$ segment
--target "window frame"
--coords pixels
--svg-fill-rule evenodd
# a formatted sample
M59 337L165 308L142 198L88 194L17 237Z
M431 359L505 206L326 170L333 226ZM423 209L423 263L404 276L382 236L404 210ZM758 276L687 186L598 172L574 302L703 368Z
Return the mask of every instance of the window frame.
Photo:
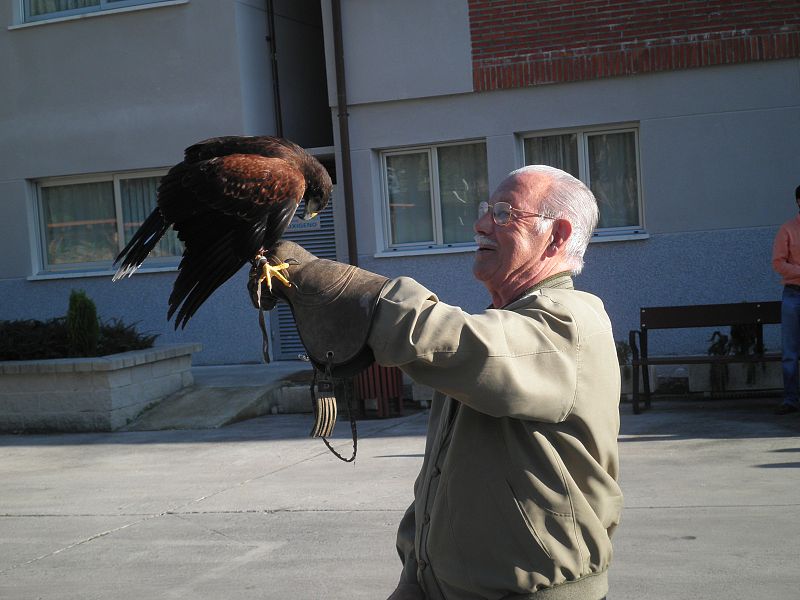
M83 15L100 13L117 10L149 4L157 5L171 0L99 0L99 5L61 11L56 11L34 16L30 16L30 4L31 0L19 0L22 18L21 23L34 23L53 20L62 19Z
M636 164L638 224L628 226L597 228L592 235L592 240L598 241L605 240L609 241L621 239L636 239L647 236L644 217L644 191L642 185L639 128L639 123L626 123L613 125L602 125L574 128L563 128L530 132L521 135L521 153L523 165L529 164L525 152L525 139L574 134L576 135L579 178L585 185L591 189L591 175L589 171L589 147L588 138L594 135L626 133L634 133L634 148Z
M474 241L458 242L444 242L444 231L439 171L438 148L479 144L483 144L486 152L487 175L488 179L488 146L485 138L473 138L457 141L426 144L380 150L381 208L381 226L379 230L382 235L377 256L396 255L412 255L421 253L470 251L476 248ZM433 240L402 243L393 243L391 231L391 219L387 157L422 153L427 154L430 179L431 208Z
M116 223L115 230L117 234L117 255L124 247L124 221L122 213L121 181L128 179L140 179L165 176L169 169L165 168L83 175L42 178L33 181L36 247L38 254L38 275L53 276L80 273L112 273L113 260L98 260L86 262L50 264L48 260L46 222L43 205L42 188L97 183L111 183ZM181 257L177 255L169 257L151 257L147 259L147 265L155 270L176 270Z

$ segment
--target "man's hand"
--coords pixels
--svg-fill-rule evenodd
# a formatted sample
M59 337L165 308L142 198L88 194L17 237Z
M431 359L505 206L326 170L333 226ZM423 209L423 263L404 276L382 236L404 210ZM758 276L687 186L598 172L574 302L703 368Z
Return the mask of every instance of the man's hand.
M251 269L248 290L254 306L269 310L279 298L290 305L301 339L311 361L321 372L329 368L336 377L350 377L373 362L373 355L366 342L381 291L388 278L339 262L318 258L293 242L283 240L274 245L266 259L273 265L285 265L281 272L291 282L288 286L275 279L270 292L262 281L263 271L258 265ZM257 292L261 288L260 303Z
M425 600L425 596L421 588L417 584L409 583L400 583L393 593L386 600Z

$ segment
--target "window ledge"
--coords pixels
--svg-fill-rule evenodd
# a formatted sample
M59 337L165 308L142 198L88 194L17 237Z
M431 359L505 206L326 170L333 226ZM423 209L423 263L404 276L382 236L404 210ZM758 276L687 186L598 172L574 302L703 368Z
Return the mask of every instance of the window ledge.
M639 240L649 239L649 233L642 231L635 231L637 232L608 234L595 235L591 238L590 243L615 242Z
M32 281L66 279L97 277L113 277L115 270L98 270L96 271L75 271L53 272L45 272L29 276L25 279ZM172 266L154 267L143 267L137 270L136 274L175 272L179 269L177 264Z
M462 253L473 252L477 250L477 246L473 245L459 246L442 246L430 245L404 249L399 249L393 250L389 249L373 254L373 258L381 258L402 257L426 255L443 254ZM641 231L635 231L637 232L625 233L605 234L593 236L590 241L591 243L614 242L629 241L649 239L649 233Z
M393 250L389 249L374 254L373 257L378 258L404 257L413 256L443 254L448 254L474 252L477 250L477 245L443 246L431 245L429 246Z
M155 2L152 4L146 4L112 9L102 10L66 16L49 18L12 25L7 27L8 30L24 29L37 26L103 16L165 7L188 4L190 0L167 0L162 2Z
M411 248L393 250L389 249L373 254L373 258L384 258L428 255L462 253L474 252L478 249L476 245L443 246L430 245ZM624 233L622 232L596 235L591 238L590 243L617 242L631 241L649 239L649 233L639 230L634 232Z

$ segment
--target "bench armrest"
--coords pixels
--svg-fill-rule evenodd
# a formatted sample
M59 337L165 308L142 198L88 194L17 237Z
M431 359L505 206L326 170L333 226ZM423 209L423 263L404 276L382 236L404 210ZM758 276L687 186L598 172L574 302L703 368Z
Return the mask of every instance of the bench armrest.
M638 330L630 330L629 335L629 344L631 352L632 362L638 362L640 357L639 345L637 343L636 339L637 335L641 340L641 332Z

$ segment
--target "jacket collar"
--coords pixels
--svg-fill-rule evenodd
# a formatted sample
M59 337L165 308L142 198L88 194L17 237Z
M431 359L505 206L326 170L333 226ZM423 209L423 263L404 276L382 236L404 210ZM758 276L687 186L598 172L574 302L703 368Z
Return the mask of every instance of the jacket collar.
M538 282L533 286L524 291L522 294L501 308L506 309L514 308L517 304L531 296L537 294L543 289L549 288L570 289L574 289L573 280L569 271L564 271L550 276ZM490 308L494 308L492 305Z

